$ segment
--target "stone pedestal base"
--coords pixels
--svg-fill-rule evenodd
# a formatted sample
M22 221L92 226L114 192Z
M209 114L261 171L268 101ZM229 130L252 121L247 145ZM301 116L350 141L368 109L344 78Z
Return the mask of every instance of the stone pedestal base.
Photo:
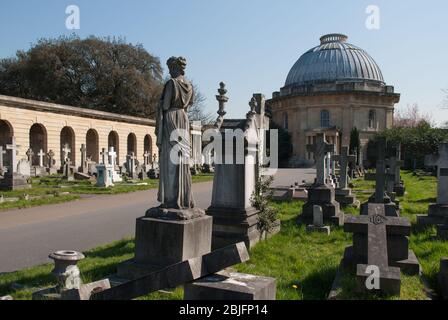
M311 224L313 220L313 206L317 205L322 207L324 222L332 223L338 225L343 225L343 219L344 215L340 210L340 205L335 199L335 190L325 185L320 186L315 186L309 189L308 190L308 201L304 205L302 211L302 215L299 217L300 221Z
M385 193L384 195L384 199L385 211L386 216L396 217L400 217L399 205L391 201L390 197ZM368 204L371 203L375 203L375 195L372 195L366 203L361 204L361 215L368 215Z
M448 205L444 204L431 204L429 207L428 211L428 215L417 215L417 226L420 228L424 228L430 226L436 225L440 225L444 224L446 218L447 220L448 218Z
M211 251L212 218L208 216L204 216L188 220L179 220L159 219L148 217L144 217L138 218L136 222L135 245L135 258L124 262L118 265L117 276L121 278L130 279L135 279L150 272L158 270L173 264L204 255ZM147 212L154 212L154 209Z
M10 191L13 190L18 190L27 189L31 188L31 186L28 182L26 177L22 175L15 173L11 175L7 173L3 179L0 179L0 190Z
M401 184L396 184L394 187L394 188L393 192L394 191L398 197L400 197L404 196L405 192L405 187L403 182L399 183Z
M241 209L235 208L209 207L206 214L213 217L213 224L212 247L213 250L224 247L228 245L240 242L244 242L247 248L253 247L263 237L258 228L258 211L254 208ZM278 221L271 235L280 232L280 222Z
M312 225L308 225L306 229L308 233L309 232L313 232L324 233L328 235L330 235L331 229L330 231L330 226L324 226L320 227Z
M209 276L188 284L184 285L184 300L268 300L276 300L276 282L275 278L257 276L248 274L221 272L216 274Z
M448 300L448 258L442 258L440 262L440 269L438 277L438 281L441 295L443 299Z
M79 289L75 289L63 290L59 292L56 287L47 288L37 291L32 294L32 299L35 300L89 300L92 294L101 291L106 290L112 288L108 279L102 280L86 284L82 284Z
M358 208L359 208L360 204L360 202L356 199L356 195L352 194L351 189L347 188L348 189L336 189L335 192L335 200L342 206L352 206Z

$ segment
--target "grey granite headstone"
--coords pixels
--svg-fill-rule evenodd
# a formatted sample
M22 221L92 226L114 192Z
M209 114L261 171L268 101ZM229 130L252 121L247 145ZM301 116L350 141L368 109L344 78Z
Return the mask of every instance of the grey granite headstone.
M439 151L437 155L429 155L425 157L425 166L437 166L437 203L429 205L428 215L417 215L417 223L420 228L432 225L442 225L448 217L448 143L442 143L439 147Z
M356 197L348 186L348 174L349 166L354 166L356 161L356 155L349 155L349 149L347 146L343 146L341 150L341 154L333 156L333 159L339 162L340 168L340 174L339 187L335 191L335 198L341 205L345 206L349 205L359 207L359 202Z
M323 215L322 207L314 204L313 209L313 224L307 226L307 231L310 232L317 232L326 233L328 236L330 233L330 227L328 226L324 226Z
M438 276L438 282L441 295L442 299L448 300L448 258L442 258L440 261L440 268Z

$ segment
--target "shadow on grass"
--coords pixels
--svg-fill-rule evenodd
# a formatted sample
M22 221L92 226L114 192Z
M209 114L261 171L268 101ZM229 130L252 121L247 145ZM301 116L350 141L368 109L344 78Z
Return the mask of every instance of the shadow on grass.
M324 266L324 267L313 273L304 278L301 284L302 285L303 299L308 300L327 299L327 295L330 291L335 277L338 269L337 267Z
M134 241L130 239L125 239L117 242L114 245L106 247L102 247L85 253L86 258L109 258L113 256L121 256L134 253Z

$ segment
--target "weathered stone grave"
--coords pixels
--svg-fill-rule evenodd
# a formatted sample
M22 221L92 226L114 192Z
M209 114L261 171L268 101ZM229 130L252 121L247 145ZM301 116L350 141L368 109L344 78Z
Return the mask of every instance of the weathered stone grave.
M440 268L438 276L438 280L439 288L441 296L444 300L448 300L448 258L442 258L440 261Z
M349 149L347 146L343 146L340 155L334 155L333 159L339 162L340 170L339 187L335 191L335 198L337 202L344 206L350 205L352 206L359 207L359 202L356 198L352 191L348 186L348 171L350 164L354 165L356 161L356 155L349 155Z
M31 188L31 186L28 182L28 177L18 172L17 167L18 167L17 154L17 148L19 147L16 143L15 137L11 137L11 144L6 145L6 152L7 150L6 156L8 160L9 165L4 173L3 179L0 179L0 190L17 190Z
M54 160L55 154L53 150L49 150L47 154L46 153L47 159L47 166L46 170L48 174L52 175L57 173L57 169L55 166L55 158Z
M97 181L96 186L98 187L107 188L113 186L114 186L113 179L113 169L111 165L102 163L101 164L97 164L96 168L97 174Z
M213 217L213 233L212 248L219 248L229 244L244 241L249 248L262 238L258 225L258 211L252 205L251 198L255 190L256 181L259 174L257 160L263 140L263 133L269 126L269 120L265 114L265 100L262 94L254 94L249 104L251 109L247 114L245 119L224 119L224 105L228 99L225 95L227 91L222 83L217 98L219 104L218 119L215 124L215 141L222 139L222 152L215 150L215 156L221 156L222 161L215 161L215 170L211 204L207 211L208 215ZM278 220L269 234L274 234L280 231L280 223ZM249 142L245 147L243 137ZM236 151L243 148L241 154ZM235 139L233 134L227 134L229 132L237 135ZM237 144L241 143L240 149ZM236 147L234 141L237 140Z
M404 161L401 160L401 143L393 143L389 148L389 159L388 163L391 175L393 175L393 192L399 197L404 196L405 191L405 187L404 183L401 179L400 171Z
M356 274L359 285L359 289L364 291L367 289L365 285L367 277L371 275L369 266L375 266L379 268L380 286L379 291L386 294L400 294L401 281L400 270L410 275L418 275L421 269L418 261L412 250L409 250L409 237L411 230L411 225L408 219L400 217L387 216L385 205L378 203L368 203L368 215L353 216L347 215L344 222L344 231L353 233L353 246L347 247L341 265L345 271L356 266Z
M343 225L343 214L340 210L340 204L335 199L335 189L326 184L327 175L326 164L328 153L334 151L335 146L326 142L325 135L324 133L318 133L317 135L315 144L307 147L310 152L313 152L316 163L316 181L308 190L308 201L304 204L300 218L300 220L306 223L310 223L313 219L314 206L317 205L323 208L324 221L328 221L338 225Z
M391 199L386 192L386 182L388 175L386 172L386 140L381 138L376 141L376 152L377 156L375 178L376 181L375 186L375 193L371 196L367 202L361 205L361 215L368 215L368 204L372 203L381 204L379 203L385 204L386 214L388 216L392 216L399 217L399 208Z
M307 226L307 231L310 232L316 232L325 233L330 236L330 226L325 226L324 224L322 207L315 205L313 208L313 223Z
M439 147L439 151L437 155L429 155L425 157L425 166L437 166L437 203L429 205L428 215L417 215L417 225L421 228L431 225L442 225L448 217L448 143L442 143Z
M117 160L117 154L113 146L112 146L109 148L108 155L109 164L112 168L112 181L113 183L122 182L123 180L121 176L116 169L117 167L116 158Z

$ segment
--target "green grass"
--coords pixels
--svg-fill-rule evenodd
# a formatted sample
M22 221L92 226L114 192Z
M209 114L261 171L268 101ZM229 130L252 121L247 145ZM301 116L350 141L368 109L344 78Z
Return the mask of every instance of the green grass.
M79 199L82 194L95 194L99 195L108 194L116 194L147 190L158 188L158 180L146 179L142 181L138 181L138 183L147 183L147 185L126 185L127 182L117 183L114 187L104 188L96 187L95 182L89 181L76 181L68 182L60 176L50 176L52 177L34 178L31 181L31 189L8 191L1 191L0 193L6 198L12 198L21 197L25 194L32 196L38 196L57 195L59 196L32 200L28 201L24 200L0 203L0 211L16 208L24 208L43 205L60 203ZM213 175L209 174L200 174L191 177L194 183L204 182L213 180ZM61 193L70 193L67 195L61 195Z
M304 225L297 225L296 218L301 213L302 202L297 201L272 204L279 210L279 217L282 223L282 232L256 245L250 252L250 261L233 267L237 271L277 278L277 299L326 299L330 290L345 248L352 243L352 235L343 232L342 228L333 226L329 237L317 233L313 234L307 233ZM134 246L132 239L126 239L86 252L86 259L80 262L83 279L87 282L103 278L115 272L116 264L133 256ZM413 231L409 244L416 254L423 268L423 273L432 289L437 290L437 275L440 257L448 256L448 242L435 239L435 228L419 232ZM427 175L415 175L405 171L401 176L405 182L407 194L400 200L403 208L401 214L415 223L415 214L426 214L429 203L435 200L436 184L435 178ZM0 276L0 295L11 294L17 299L30 299L33 289L11 290L11 284L15 282L32 287L39 287L55 285L50 273L52 265L45 265ZM402 292L400 297L381 297L361 295L355 292L355 276L344 276L340 299L383 299L402 300L425 299L424 286L418 276L407 276L402 274ZM373 193L374 182L359 180L354 181L354 189L359 199L364 201ZM170 293L158 292L140 299L182 299L183 290L180 286ZM351 208L343 210L350 214L358 214L358 210Z

